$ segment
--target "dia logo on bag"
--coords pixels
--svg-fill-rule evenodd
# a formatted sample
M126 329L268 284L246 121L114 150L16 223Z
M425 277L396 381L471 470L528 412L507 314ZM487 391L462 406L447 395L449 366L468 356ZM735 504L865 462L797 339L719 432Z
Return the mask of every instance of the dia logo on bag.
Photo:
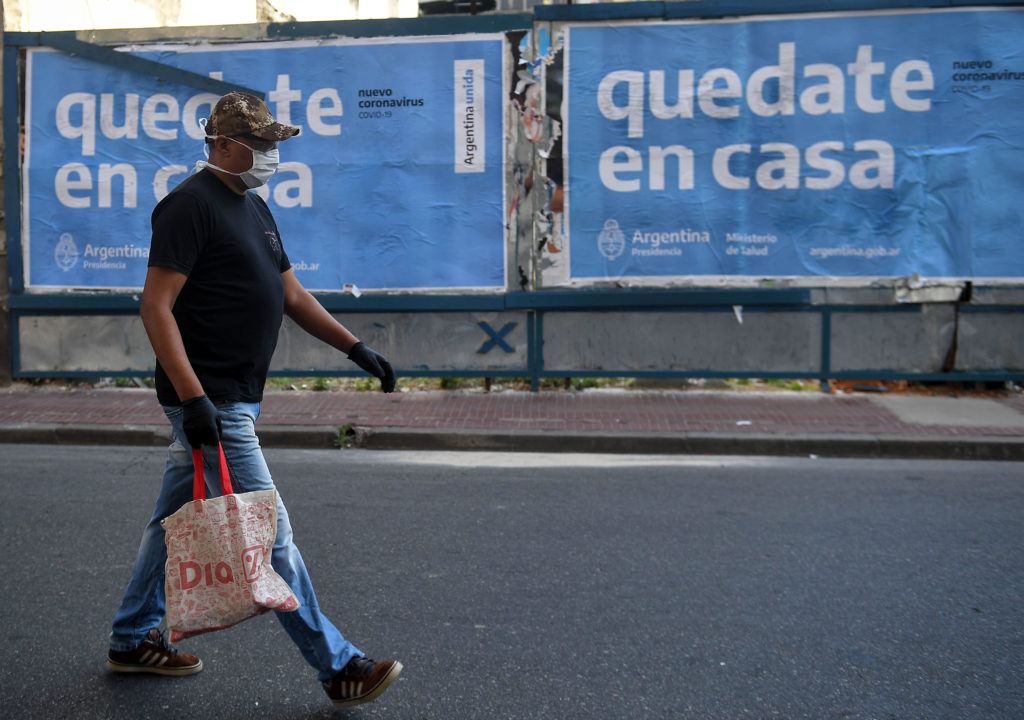
M254 546L243 550L243 564L246 574L246 581L251 583L256 581L260 577L264 564L265 553L263 546Z
M187 590L195 587L205 579L205 585L212 587L214 583L231 584L235 582L232 566L226 562L220 562L215 565L207 563L203 566L196 562L187 560L180 560L178 566L181 590ZM250 583L255 582L261 575L265 554L262 545L243 549L242 556L242 562L246 575L245 580Z
M182 591L196 587L204 577L206 586L213 586L215 580L220 583L229 584L234 582L233 572L229 564L225 562L217 563L214 569L211 563L207 563L204 567L193 561L179 561L179 574Z

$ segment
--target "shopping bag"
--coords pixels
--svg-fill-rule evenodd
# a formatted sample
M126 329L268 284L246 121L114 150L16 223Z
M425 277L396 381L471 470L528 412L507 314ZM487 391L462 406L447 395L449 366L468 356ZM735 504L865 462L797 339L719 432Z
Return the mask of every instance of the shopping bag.
M193 449L194 479L192 500L162 521L167 551L165 570L166 618L172 642L203 633L227 628L243 620L269 611L294 611L300 604L291 589L271 567L272 548L277 534L277 492L270 490L234 494L222 445L218 445L219 465L222 496L206 499L201 449Z

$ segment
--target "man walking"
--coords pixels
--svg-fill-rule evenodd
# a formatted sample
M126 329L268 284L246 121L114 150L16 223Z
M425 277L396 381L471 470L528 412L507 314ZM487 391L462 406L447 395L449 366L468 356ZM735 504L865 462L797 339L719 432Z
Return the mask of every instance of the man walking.
M164 570L166 551L161 520L192 499L191 447L223 445L236 493L275 488L255 431L267 373L284 313L315 337L347 354L359 367L380 379L383 392L393 392L396 377L388 360L359 341L321 306L295 277L269 207L251 189L264 185L278 167L278 143L299 134L300 128L278 123L260 98L233 91L218 100L206 126L209 160L159 202L153 213L149 266L141 303L141 316L156 356L156 394L172 426L173 436L154 513L144 532L131 578L113 623L106 665L114 671L185 675L202 670L200 658L173 649L158 628L165 615ZM273 549L273 567L293 590L302 607L276 615L309 664L315 668L327 694L336 706L354 705L375 699L395 680L402 668L399 662L367 659L322 613L302 558L294 543L287 511L279 498L278 534Z

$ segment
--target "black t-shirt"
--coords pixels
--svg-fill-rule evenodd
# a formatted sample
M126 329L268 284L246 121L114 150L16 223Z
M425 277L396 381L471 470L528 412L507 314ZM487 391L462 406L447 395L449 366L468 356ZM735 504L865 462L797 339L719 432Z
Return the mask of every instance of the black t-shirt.
M260 402L283 316L284 294L281 274L291 268L272 215L264 201L254 193L236 194L209 170L203 170L187 178L157 205L152 214L152 235L149 265L173 269L188 276L173 309L188 358L207 395L214 401ZM157 362L155 379L158 398L163 405L177 405L181 403L167 375Z

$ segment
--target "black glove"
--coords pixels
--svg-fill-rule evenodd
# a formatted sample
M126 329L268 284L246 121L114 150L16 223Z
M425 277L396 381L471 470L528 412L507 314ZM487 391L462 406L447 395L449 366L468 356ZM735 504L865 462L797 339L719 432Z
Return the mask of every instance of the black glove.
M197 449L204 445L211 445L216 446L220 441L222 423L216 408L205 394L183 401L183 427L187 440L192 447Z
M394 390L396 382L394 370L388 360L382 355L365 345L360 341L355 344L348 353L348 357L361 368L370 374L380 379L381 383L381 388L384 393L389 393Z

